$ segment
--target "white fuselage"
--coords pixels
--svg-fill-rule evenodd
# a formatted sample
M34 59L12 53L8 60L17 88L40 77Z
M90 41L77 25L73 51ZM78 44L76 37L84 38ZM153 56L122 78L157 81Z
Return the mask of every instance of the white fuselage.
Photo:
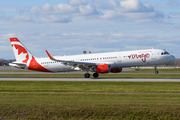
M150 49L146 50L139 50L131 51L115 52L103 53L91 54L87 54L68 56L58 56L54 57L54 58L62 60L78 62L89 63L94 63L97 65L109 64L111 67L112 68L132 67L135 66L148 66L153 65L164 64L172 61L176 58L174 56L167 53L166 54L164 50L154 49ZM43 67L53 72L64 72L66 71L81 70L77 67L75 67L67 65L61 64L61 62L54 61L48 58L35 58L38 63ZM36 67L36 65L33 66Z

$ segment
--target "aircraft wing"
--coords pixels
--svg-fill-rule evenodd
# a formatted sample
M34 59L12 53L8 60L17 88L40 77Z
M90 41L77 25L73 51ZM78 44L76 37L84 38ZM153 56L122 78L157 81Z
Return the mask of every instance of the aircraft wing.
M82 69L83 70L91 69L95 67L97 65L101 65L105 63L98 63L84 62L71 61L61 60L57 59L52 57L46 49L46 52L50 59L56 61L60 62L65 65L69 65L74 67L78 67Z

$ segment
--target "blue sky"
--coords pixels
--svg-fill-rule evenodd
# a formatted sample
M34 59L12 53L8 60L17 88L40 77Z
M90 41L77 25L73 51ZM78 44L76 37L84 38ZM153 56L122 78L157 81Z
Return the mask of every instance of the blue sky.
M15 59L9 40L10 37L17 37L31 52L35 57L47 57L45 50L47 49L53 56L62 55L82 54L84 50L94 53L120 51L155 48L160 49L165 49L172 54L179 58L180 56L180 46L179 48L180 40L180 0L159 0L155 1L149 0L52 0L54 1L46 0L33 0L29 1L19 0L8 0L4 1L0 1L0 58L9 59Z

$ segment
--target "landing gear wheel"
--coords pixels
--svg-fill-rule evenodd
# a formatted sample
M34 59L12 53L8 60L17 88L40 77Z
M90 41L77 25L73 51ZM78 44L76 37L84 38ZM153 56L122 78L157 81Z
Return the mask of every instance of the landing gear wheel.
M90 76L90 74L89 73L85 73L84 76L85 78L89 78Z
M158 66L154 65L155 70L155 74L158 74L157 67Z
M156 69L155 74L158 74L158 71Z
M99 74L98 73L94 73L93 76L94 78L98 78Z

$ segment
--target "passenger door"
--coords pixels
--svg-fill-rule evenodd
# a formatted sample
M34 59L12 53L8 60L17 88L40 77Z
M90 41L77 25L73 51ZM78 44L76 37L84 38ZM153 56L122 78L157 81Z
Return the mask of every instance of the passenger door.
M117 62L122 62L122 56L118 56L117 58Z

